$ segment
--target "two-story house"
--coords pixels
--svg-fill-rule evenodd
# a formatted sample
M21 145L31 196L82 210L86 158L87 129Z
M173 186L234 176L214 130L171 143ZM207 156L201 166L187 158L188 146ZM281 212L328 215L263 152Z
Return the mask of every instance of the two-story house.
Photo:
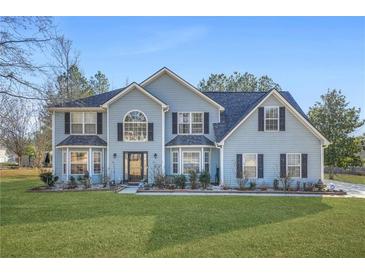
M124 88L51 107L53 114L53 172L66 182L72 176L76 177L88 171L96 183L105 175L116 181L137 182L146 179L151 183L157 171L167 175L180 174L188 174L190 170L209 171L212 181L218 181L222 184L235 186L240 178L256 179L257 182L271 183L276 178L288 176L303 181L316 181L323 178L323 149L329 142L309 121L290 93L273 90L269 92L202 92L167 68L163 68L139 84L133 83Z

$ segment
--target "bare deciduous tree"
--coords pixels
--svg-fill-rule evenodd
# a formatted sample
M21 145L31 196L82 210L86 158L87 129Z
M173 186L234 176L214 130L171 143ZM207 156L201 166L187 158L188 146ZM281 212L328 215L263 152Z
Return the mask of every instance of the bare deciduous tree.
M27 99L43 99L44 90L40 84L40 79L46 75L51 66L45 61L41 63L41 55L46 53L50 43L54 40L55 34L52 18L48 17L14 17L4 16L0 18L0 94L4 94L10 96Z
M17 100L8 96L2 96L1 98L0 121L0 142L10 151L16 154L18 158L18 162L20 165L23 154L24 155L26 147L29 143L29 129L31 121L30 120L30 110L22 100Z

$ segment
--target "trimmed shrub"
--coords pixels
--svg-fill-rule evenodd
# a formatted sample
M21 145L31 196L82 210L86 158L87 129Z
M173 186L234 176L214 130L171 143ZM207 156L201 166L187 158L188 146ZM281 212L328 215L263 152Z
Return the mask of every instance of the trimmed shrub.
M174 176L174 184L181 189L184 189L186 184L186 179L185 175L181 174L182 175L178 175Z
M189 173L189 179L191 184L191 188L193 189L197 189L198 188L197 179L198 179L197 176L198 178L196 171L192 170Z
M50 187L53 187L58 180L60 178L57 176L52 176L54 175L50 172L41 172L39 176L42 181L47 185Z
M203 188L204 189L205 189L209 186L210 182L210 175L208 171L204 171L200 174L199 179L200 183Z

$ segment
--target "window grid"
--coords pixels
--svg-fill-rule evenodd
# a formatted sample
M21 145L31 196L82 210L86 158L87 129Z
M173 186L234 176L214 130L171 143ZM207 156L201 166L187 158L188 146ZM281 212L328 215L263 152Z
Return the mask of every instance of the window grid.
M88 166L88 156L87 152L71 152L71 175L84 175L87 170Z
M243 173L245 178L257 178L257 154L243 154Z
M173 151L172 154L172 173L174 174L178 174L178 163L179 165L178 160L179 162L178 155L178 151Z
M301 153L288 153L287 156L287 173L288 177L293 178L300 178L301 176Z
M204 117L202 112L179 112L178 115L178 134L203 134L204 124Z
M278 131L279 127L279 107L275 106L271 106L273 107L265 107L265 131Z
M101 174L101 152L99 151L94 151L93 154L93 174Z
M204 170L208 172L210 171L210 153L209 151L205 151L204 154Z
M131 111L125 116L124 121L124 128L123 135L124 133L123 139L128 142L142 142L147 141L147 119L145 115L141 112L139 111Z
M64 150L62 155L63 167L63 174L66 174L67 172L67 152L65 151Z
M200 167L200 152L183 152L183 173L185 174L189 174L189 172L193 170L197 173L199 173Z
M71 134L90 134L92 135L97 133L97 113L95 112L71 112L71 122L70 120L71 126Z

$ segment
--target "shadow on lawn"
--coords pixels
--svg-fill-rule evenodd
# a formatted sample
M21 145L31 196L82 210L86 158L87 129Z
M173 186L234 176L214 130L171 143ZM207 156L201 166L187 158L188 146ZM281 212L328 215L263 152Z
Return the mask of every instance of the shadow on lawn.
M180 244L231 231L253 227L267 224L280 222L317 213L332 208L328 205L323 203L321 198L300 198L290 197L286 198L268 197L231 197L227 198L219 197L201 197L203 198L192 197L190 201L182 201L176 203L179 209L166 207L157 215L156 222L152 231L150 237L146 252L150 252L176 244ZM209 208L206 204L207 199L212 199Z

